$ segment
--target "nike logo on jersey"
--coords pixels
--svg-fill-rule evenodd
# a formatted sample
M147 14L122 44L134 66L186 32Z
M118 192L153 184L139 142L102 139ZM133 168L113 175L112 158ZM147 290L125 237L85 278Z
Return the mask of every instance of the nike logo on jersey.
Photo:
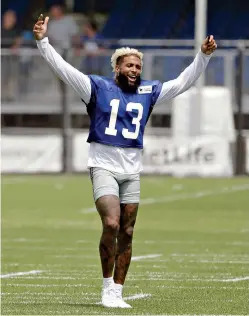
M145 94L152 93L152 86L150 85L146 86L142 86L138 87L138 94Z

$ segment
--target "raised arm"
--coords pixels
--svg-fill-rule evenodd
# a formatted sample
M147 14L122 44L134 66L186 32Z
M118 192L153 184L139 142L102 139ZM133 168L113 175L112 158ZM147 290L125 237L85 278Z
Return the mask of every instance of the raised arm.
M162 103L171 99L184 92L189 89L205 70L210 59L212 54L217 47L216 43L212 35L206 38L202 45L200 50L196 56L194 60L176 79L163 83L161 92L159 96L155 105Z
M89 77L85 75L72 66L63 59L55 50L49 43L48 37L44 37L47 30L47 26L49 18L47 16L43 22L42 14L38 20L34 27L33 31L37 44L39 50L41 54L46 61L53 70L65 83L70 85L80 96L84 100L86 104L89 102L91 95L91 86Z

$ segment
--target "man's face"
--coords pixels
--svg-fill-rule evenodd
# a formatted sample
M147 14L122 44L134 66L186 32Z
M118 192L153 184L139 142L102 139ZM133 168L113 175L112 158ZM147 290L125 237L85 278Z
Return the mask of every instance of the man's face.
M117 74L116 79L121 88L132 92L136 91L137 87L139 86L141 81L141 77L140 76L142 71L142 67L140 58L134 55L130 55L128 56L124 56L122 60L120 62L116 67L116 72Z
M57 5L53 5L55 6L52 6L50 10L50 15L53 17L51 18L58 19L62 16L62 13L63 15L61 7Z
M10 29L14 27L16 23L16 16L14 12L10 10L9 10L7 11L6 11L3 17L3 25L5 29Z

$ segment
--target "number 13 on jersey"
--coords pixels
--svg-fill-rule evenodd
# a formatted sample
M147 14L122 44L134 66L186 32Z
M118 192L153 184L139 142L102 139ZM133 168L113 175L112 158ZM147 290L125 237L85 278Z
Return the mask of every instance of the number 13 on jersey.
M123 137L129 139L137 139L137 138L139 134L140 126L140 122L142 118L143 114L143 107L141 103L137 103L129 102L126 107L126 111L128 112L132 112L132 110L136 110L138 111L138 115L132 119L132 125L135 125L135 131L133 132L129 131L127 128L123 128L122 133ZM112 108L109 122L109 126L105 128L105 134L115 136L117 135L116 123L117 119L120 101L119 99L112 99L110 103L111 108Z

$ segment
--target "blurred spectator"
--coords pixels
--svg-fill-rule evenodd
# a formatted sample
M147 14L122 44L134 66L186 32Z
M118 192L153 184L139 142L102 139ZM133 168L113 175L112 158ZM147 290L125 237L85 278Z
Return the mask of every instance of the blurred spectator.
M26 95L30 86L29 81L32 68L34 59L33 58L33 54L32 49L36 49L36 44L33 35L32 28L33 24L33 22L31 26L28 22L21 33L21 46L19 64L20 68L19 87L19 88L21 95Z
M9 10L4 13L2 21L1 32L1 47L4 48L12 48L14 49L19 47L20 45L20 30L17 26L17 17L15 12L11 10Z
M1 32L1 48L7 49L11 49L12 51L11 53L2 51L1 62L2 67L1 68L1 77L2 101L8 102L13 101L16 97L16 80L18 68L18 56L15 55L16 50L20 47L21 40L20 35L20 30L17 26L17 17L15 11L9 10L4 13L2 21Z
M60 50L60 53L70 48L72 43L73 37L77 35L79 31L76 23L71 16L66 16L64 13L64 8L60 5L53 5L50 9L50 15L51 19L49 23L48 30L48 36L51 43L56 49Z
M89 21L83 25L83 33L80 39L81 46L84 50L84 57L81 64L81 71L90 74L94 74L101 75L103 74L102 59L101 53L103 52L106 46L104 43L104 38L101 33L98 32L97 23L94 21Z
M54 47L61 55L67 61L67 55L68 49L72 47L72 43L79 32L78 27L76 23L71 16L66 16L64 12L64 7L59 4L51 6L49 14L50 18L47 35L48 33L49 40ZM61 98L63 99L63 95L65 94L65 85L62 80L58 79Z

